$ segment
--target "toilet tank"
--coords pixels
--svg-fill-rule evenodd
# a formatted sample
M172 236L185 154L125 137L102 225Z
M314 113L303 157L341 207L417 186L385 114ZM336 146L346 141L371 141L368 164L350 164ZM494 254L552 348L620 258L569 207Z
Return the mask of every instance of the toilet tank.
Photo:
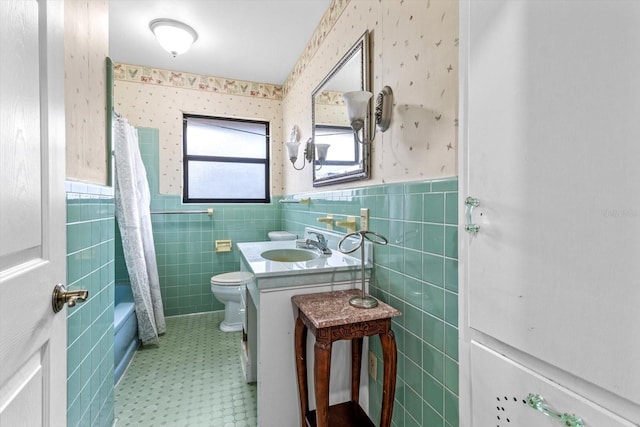
M280 241L295 240L297 239L297 235L286 231L272 231L267 234L269 235L268 236L270 241Z

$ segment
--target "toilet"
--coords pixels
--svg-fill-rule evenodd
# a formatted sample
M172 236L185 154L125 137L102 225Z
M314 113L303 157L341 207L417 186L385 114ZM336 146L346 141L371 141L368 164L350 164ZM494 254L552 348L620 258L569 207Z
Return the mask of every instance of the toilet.
M220 323L220 329L224 332L234 332L241 331L243 327L243 321L241 309L241 293L246 285L253 279L253 274L246 272L230 272L221 274L211 277L210 283L212 292L216 299L225 305L225 310L224 320Z
M210 279L211 290L216 299L225 305L225 310L224 320L220 323L220 329L224 332L233 332L242 331L243 325L244 307L241 306L242 299L241 294L248 283L253 279L253 275L248 272L233 272L225 273L214 276ZM297 235L284 231L272 231L268 233L269 240L276 241L295 240Z

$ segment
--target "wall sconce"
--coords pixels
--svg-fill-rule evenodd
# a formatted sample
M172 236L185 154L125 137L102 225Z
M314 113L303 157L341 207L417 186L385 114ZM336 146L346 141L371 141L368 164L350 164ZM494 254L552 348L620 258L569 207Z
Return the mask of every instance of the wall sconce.
M320 168L322 167L322 163L326 160L328 151L330 144L314 144L312 138L310 138L305 142L303 156L307 163L311 163L313 160L314 148L317 153L316 159L320 164ZM298 168L295 164L297 160L300 146L298 128L294 124L290 136L291 141L285 143L287 148L288 156L295 170L302 170L306 163L303 161L302 167Z
M315 147L317 154L316 159L320 165L316 170L320 169L325 161L327 156L330 144L314 144L311 138L309 138L304 145L304 152L303 156L307 163L311 163L313 160L313 151ZM295 170L302 170L306 164L304 161L301 168L296 167L295 162L297 161L299 149L301 143L296 141L291 142L285 142L287 149L289 158Z
M342 95L346 105L349 121L354 132L357 141L362 144L371 144L375 138L375 133L371 140L364 139L364 131L361 139L359 133L364 127L365 121L368 111L369 101L373 94L366 91L353 91L347 92ZM376 126L375 131L379 130L384 133L388 128L390 124L393 99L393 94L392 90L389 86L385 86L377 95L374 116Z
M297 160L298 156L299 148L301 144L298 140L285 143L288 152L288 156L295 170L303 170L306 163L303 161L302 167L298 168L295 164ZM310 163L313 159L313 143L310 137L305 144L304 154L303 155L305 160Z
M151 20L149 27L162 47L164 49L173 55L173 57L185 53L198 38L198 34L193 28L188 25L176 20L165 18Z

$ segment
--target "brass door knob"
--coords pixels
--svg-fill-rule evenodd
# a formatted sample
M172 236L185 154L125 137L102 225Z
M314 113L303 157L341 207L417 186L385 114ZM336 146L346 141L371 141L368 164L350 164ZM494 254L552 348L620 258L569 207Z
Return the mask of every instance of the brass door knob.
M87 299L89 294L87 290L67 291L65 286L61 284L57 284L54 288L52 296L52 306L54 313L57 313L63 309L65 302L70 307L75 306L77 302L83 302Z

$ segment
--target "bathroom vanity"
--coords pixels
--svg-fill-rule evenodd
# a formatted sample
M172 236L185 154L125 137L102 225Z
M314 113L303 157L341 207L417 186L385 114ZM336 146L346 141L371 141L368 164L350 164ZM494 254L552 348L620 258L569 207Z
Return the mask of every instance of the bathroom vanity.
M290 298L296 295L359 288L361 283L361 263L359 257L344 255L335 248L342 235L322 230L307 228L304 232L313 231L323 233L332 251L331 255L322 255L317 251L301 249L296 253L296 241L238 243L241 254L241 270L251 272L255 279L247 285L245 294L246 308L245 341L243 345L243 363L248 383L257 380L258 426L300 426L300 421L294 343L294 333L297 311ZM350 396L350 365L351 359L350 342L335 342L332 354L330 401L334 402L348 400ZM361 373L360 394L361 406L368 412L368 373L364 368ZM372 265L371 249L368 245L365 250L367 284ZM308 339L308 371L313 373L313 339ZM264 258L262 254L267 251L273 254L282 249L282 261L275 261ZM315 258L305 261L285 261L300 255L305 259L305 251ZM363 345L363 355L369 354L366 339ZM310 402L314 402L314 393L310 389Z

